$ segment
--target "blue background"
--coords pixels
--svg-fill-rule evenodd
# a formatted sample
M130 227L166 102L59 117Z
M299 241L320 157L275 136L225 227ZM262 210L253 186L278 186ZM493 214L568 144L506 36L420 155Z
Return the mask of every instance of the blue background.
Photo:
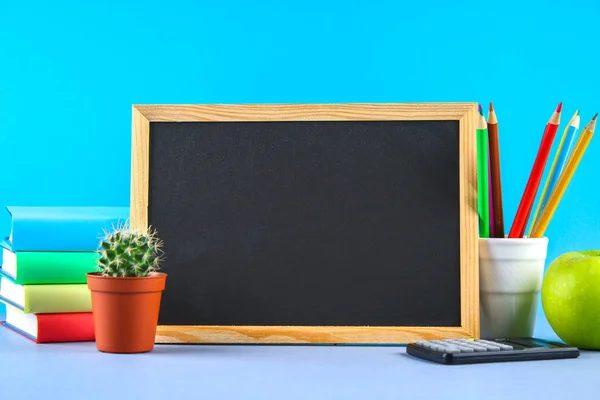
M500 123L500 143L506 224L509 229L527 180L546 123L559 101L564 102L561 132L576 108L580 110L583 126L600 108L600 87L597 74L600 4L597 0L563 2L556 1L452 2L440 1L311 1L294 2L276 1L106 1L16 2L0 0L0 162L3 168L0 207L8 205L129 205L131 105L135 103L245 103L478 101L486 107L493 100ZM600 144L593 140L547 231L550 242L548 261L569 250L600 248L600 222L598 172L600 165ZM8 215L1 214L0 233L9 232Z

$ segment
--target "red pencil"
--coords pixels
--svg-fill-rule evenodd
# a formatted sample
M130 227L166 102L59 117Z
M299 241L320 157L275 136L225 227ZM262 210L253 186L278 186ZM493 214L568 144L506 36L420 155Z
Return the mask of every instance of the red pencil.
M492 196L490 203L493 209L493 218L489 219L494 221L494 235L489 237L501 238L505 237L504 217L502 197L502 190L500 168L499 141L498 136L498 121L491 101L490 105L487 124L488 128L489 149L490 167L490 193Z
M544 170L560 121L560 115L562 107L561 101L547 124L543 136L533 167L509 234L508 238L522 238L524 234L531 211Z

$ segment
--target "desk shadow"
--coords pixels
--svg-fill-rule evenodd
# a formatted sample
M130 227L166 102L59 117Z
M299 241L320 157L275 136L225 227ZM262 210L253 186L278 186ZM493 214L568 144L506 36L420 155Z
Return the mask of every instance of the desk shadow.
M443 365L432 361L431 361L413 356L405 352L401 352L403 353L398 353L398 356L401 357L408 359L411 362L416 362L432 366L441 366Z
M271 346L230 344L186 344L155 344L152 354L174 356L180 355L183 356L204 354L233 355L237 356L241 354L264 352L268 352Z
M316 344L266 344L262 343L260 344L244 343L242 344L232 343L161 343L154 346L153 353L169 355L175 355L180 354L184 355L191 354L218 354L222 355L231 354L235 355L278 352L284 349L283 351L295 351L300 348L312 349L323 348L337 349L348 348L375 347L390 347L388 346L375 346Z

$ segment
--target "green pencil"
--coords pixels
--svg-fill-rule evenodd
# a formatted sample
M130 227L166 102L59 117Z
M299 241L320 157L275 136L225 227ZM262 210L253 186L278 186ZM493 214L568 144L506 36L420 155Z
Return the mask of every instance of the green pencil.
M477 162L478 184L478 201L479 227L480 237L485 238L490 238L490 222L489 207L488 203L489 199L488 184L488 139L487 124L482 109L481 105L479 105L479 116L476 128L477 150Z

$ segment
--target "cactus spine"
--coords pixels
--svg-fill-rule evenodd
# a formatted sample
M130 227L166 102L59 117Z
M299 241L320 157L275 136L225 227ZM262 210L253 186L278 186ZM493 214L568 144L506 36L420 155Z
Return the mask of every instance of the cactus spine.
M149 227L145 230L134 229L129 223L125 223L109 232L105 232L98 249L99 257L97 265L101 271L101 275L113 277L144 277L159 269L159 265L162 260L162 241L156 236L156 231Z

